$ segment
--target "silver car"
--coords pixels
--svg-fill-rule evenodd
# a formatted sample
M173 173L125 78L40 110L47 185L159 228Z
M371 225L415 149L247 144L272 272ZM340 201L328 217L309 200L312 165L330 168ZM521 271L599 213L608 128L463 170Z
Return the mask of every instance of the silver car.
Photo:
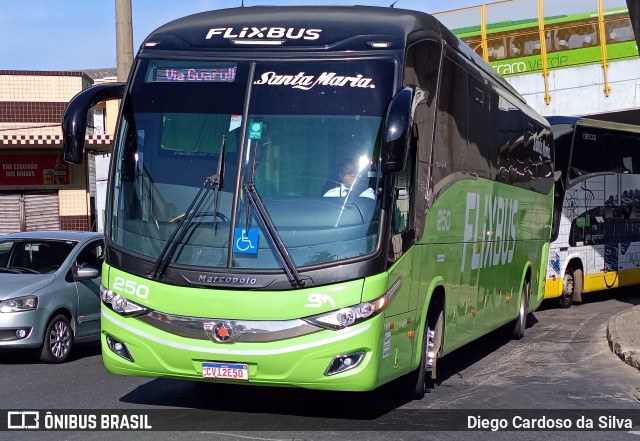
M100 274L104 250L102 233L65 231L15 233L0 237L0 348L38 348L40 359L45 362L58 363L66 360L74 342L99 338L100 330L100 300L99 289L101 282Z

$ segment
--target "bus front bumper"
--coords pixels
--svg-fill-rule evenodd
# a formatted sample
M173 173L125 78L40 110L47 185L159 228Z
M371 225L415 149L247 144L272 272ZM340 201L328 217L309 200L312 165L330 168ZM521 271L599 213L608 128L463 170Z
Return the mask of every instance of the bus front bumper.
M183 337L158 329L132 317L123 317L103 307L102 312L102 355L105 366L109 372L122 375L171 378L228 383L279 386L291 386L313 389L349 391L368 391L378 386L379 364L374 354L383 351L382 331L384 318L380 315L351 327L339 331L324 330L311 334L279 341L256 343L239 343L225 344L212 341ZM247 364L249 377L248 381L203 378L203 363ZM354 367L334 375L325 375L327 369L337 356L363 352L362 360ZM113 350L113 341L122 343L130 356L130 361Z

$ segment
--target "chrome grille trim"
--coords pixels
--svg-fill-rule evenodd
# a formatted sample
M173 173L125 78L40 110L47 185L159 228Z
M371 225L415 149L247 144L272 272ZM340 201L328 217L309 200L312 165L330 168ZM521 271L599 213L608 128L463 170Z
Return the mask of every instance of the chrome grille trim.
M181 337L212 341L205 331L218 322L223 321L231 323L238 335L234 342L269 342L283 340L314 333L323 330L300 319L277 321L233 320L227 319L191 317L167 314L152 310L150 313L136 317L136 319L164 331ZM214 341L217 344L226 344Z

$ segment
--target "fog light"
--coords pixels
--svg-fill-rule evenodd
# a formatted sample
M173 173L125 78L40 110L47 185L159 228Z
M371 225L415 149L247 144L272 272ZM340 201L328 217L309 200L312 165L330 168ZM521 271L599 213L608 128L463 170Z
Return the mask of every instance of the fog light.
M356 367L361 363L364 358L365 352L363 351L359 351L353 353L335 356L329 365L324 375L329 376L333 375L352 369Z
M27 331L23 329L17 329L15 333L17 337L21 339L26 337L27 335Z
M106 335L106 341L109 348L113 352L119 356L131 362L135 362L124 343L115 339L108 335Z

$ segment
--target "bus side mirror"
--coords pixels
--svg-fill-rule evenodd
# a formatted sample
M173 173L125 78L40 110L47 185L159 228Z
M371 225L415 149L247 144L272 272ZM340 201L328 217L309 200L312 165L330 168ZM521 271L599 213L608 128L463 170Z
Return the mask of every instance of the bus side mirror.
M395 173L402 171L405 166L407 147L407 142L408 130L411 123L411 119L413 92L412 88L404 88L394 96L388 108L384 125L383 133L384 135L381 152L382 162L382 172Z
M81 164L83 160L85 139L87 120L87 114L90 108L101 102L116 99L122 99L125 88L125 83L108 83L91 87L80 92L74 96L67 106L63 114L62 123L64 154L65 161L75 164Z

